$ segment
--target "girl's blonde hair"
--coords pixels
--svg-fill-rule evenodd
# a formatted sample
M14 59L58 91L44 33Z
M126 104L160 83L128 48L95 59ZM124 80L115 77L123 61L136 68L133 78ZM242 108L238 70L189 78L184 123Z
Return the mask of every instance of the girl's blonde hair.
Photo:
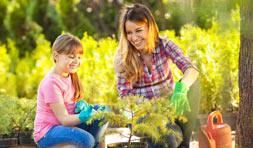
M53 52L57 52L59 54L67 54L65 55L74 54L83 54L83 47L79 39L76 37L70 34L63 34L59 36L58 36L54 42L52 48ZM75 101L77 101L82 98L84 97L84 93L82 85L78 77L77 73L72 73L70 74L72 82L72 83L75 89L74 98ZM54 58L54 62L56 62L55 60Z
M127 40L127 36L125 26L126 21L130 21L138 23L146 23L148 27L147 49L146 53L151 54L154 50L158 43L158 35L159 31L157 25L153 16L149 9L144 5L140 4L135 4L132 6L128 6L124 8L123 9L121 16L120 29L120 37L119 44L117 49L117 53L115 59L115 64L116 72L117 72L126 79L131 82L135 82L136 81L142 76L143 72L143 65L139 56L140 54L138 50Z

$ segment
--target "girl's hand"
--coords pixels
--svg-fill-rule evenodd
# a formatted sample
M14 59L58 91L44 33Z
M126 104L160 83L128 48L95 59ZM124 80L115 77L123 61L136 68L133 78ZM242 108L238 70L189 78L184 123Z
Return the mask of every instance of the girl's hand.
M90 119L90 117L94 114L94 110L93 110L92 106L88 106L88 107L82 110L81 111L78 117L79 117L81 123L85 122Z
M91 105L87 103L87 102L83 100L80 100L76 103L74 112L77 113L79 113L83 110L88 110L88 109Z

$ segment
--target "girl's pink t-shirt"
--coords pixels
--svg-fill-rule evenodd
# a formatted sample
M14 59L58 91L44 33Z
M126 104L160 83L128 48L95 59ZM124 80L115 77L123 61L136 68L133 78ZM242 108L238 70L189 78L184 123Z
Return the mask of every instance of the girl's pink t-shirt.
M34 132L33 134L35 142L37 142L48 132L50 128L56 125L60 125L59 121L54 114L49 105L51 103L64 102L66 108L69 114L74 114L75 103L73 99L74 93L75 91L71 81L71 77L70 76L66 77L67 78L49 72L40 83L37 96L37 106L36 115L34 123Z

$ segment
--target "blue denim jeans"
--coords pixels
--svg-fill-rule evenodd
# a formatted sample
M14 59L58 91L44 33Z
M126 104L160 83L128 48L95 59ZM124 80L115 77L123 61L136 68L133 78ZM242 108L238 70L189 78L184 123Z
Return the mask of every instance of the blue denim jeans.
M98 147L102 136L103 136L108 125L108 123L105 124L101 126L99 125L100 121L99 120L95 120L91 125L88 125L84 123L80 124L75 127L71 127L65 126L60 125L52 127L45 135L42 139L39 140L37 144L39 148L47 148L55 146L59 144L69 144L74 145L79 148L89 148Z

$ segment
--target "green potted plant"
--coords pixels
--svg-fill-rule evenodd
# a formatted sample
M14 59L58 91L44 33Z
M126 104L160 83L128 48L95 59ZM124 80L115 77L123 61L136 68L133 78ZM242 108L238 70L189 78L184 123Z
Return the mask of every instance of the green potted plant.
M146 138L147 137L151 138L153 142L160 142L164 140L164 136L169 133L178 136L177 133L172 130L166 129L166 124L170 122L173 123L176 117L174 109L171 106L167 98L155 98L151 100L148 100L142 97L138 96L129 96L122 99L117 99L117 101L109 105L112 111L105 112L100 110L91 120L91 121L98 118L103 118L110 123L110 126L117 127L128 127L130 131L129 136L127 134L128 142L123 143L119 143L108 145L106 146L111 147L147 147ZM134 135L141 136L140 143L131 142ZM186 120L183 116L181 120Z
M33 130L33 124L35 116L36 106L36 101L33 99L20 98L18 102L18 106L17 111L19 115L17 119L17 121L16 125L19 129L19 144L22 145L30 146L34 146L36 145L32 136Z
M15 121L15 117L16 117L15 113L15 109L17 105L17 101L15 98L8 96L4 94L0 94L0 147L6 147L17 146L18 144L18 133L15 132L15 127L14 129Z

